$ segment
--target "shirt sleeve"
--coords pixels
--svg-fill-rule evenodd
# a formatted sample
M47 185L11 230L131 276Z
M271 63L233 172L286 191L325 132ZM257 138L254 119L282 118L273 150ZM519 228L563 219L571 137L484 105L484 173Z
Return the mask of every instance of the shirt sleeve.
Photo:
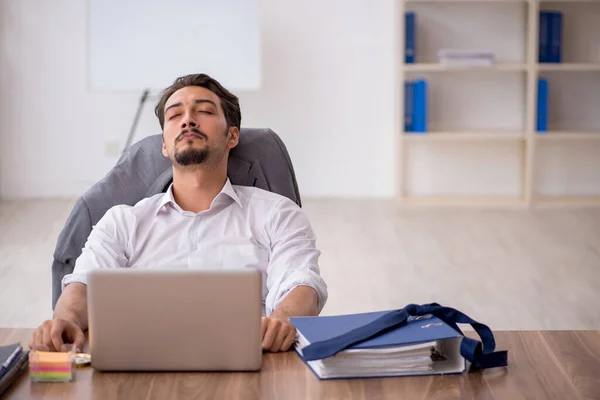
M93 227L80 256L76 260L75 267L72 274L65 275L62 281L62 291L69 284L73 282L79 282L87 285L87 273L92 270L98 268L118 268L127 266L128 258L127 250L128 244L128 220L125 210L125 206L115 206L108 210L98 223Z
M318 310L321 311L327 300L327 285L320 275L320 269L318 263L320 252L316 247L316 238L306 214L298 205L286 198L281 200L273 209L268 224L268 229L271 241L271 254L267 271L267 286L268 292L265 303L267 316L271 314L290 291L299 286L310 286L318 293Z

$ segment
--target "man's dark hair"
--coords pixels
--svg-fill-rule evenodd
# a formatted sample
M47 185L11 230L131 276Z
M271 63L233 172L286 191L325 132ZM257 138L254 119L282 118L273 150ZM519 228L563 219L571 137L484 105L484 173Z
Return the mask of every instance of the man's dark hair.
M159 120L161 129L164 129L164 110L166 103L170 96L174 94L177 90L190 86L197 86L205 88L216 94L219 98L225 117L227 123L230 128L232 126L240 129L241 121L241 113L238 98L227 90L216 80L205 74L192 74L177 78L172 85L161 92L159 101L155 109L155 113Z

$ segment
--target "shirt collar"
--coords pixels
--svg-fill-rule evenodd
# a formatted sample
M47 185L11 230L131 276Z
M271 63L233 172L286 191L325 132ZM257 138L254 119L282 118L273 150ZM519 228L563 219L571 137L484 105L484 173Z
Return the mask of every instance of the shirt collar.
M229 178L228 177L223 188L220 193L219 193L215 199L219 197L224 194L228 196L232 199L241 207L242 207L242 203L231 183Z
M211 207L222 198L226 196L230 198L242 208L242 203L240 199L232 185L228 177L221 191L217 195L211 204ZM175 202L172 189L173 184L171 183L166 191L162 197L157 207L157 213L166 205L170 203L179 211L183 212L179 205Z

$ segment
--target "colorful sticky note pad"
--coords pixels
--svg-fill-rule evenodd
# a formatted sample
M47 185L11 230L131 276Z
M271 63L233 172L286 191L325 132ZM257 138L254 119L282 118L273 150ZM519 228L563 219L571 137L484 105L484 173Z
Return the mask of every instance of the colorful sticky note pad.
M53 352L31 351L29 357L29 367L31 380L39 382L64 382L71 381L73 377L72 368L73 353L63 352Z

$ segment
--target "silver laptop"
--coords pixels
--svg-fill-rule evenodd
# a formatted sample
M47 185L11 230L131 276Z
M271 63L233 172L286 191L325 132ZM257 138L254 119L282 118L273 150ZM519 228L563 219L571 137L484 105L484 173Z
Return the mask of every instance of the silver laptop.
M87 292L89 324L89 342L92 364L95 369L109 371L252 371L260 369L262 364L261 329L262 298L261 293L261 273L256 269L222 270L207 271L202 270L102 269L92 271L89 276Z

